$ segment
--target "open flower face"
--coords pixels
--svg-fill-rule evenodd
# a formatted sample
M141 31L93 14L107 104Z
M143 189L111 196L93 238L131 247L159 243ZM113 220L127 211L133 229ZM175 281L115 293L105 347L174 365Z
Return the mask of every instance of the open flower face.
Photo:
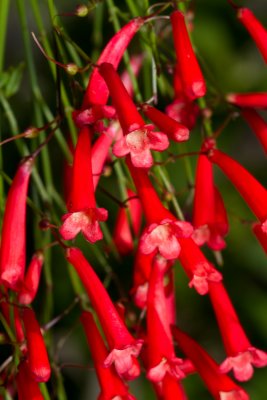
M153 125L146 125L142 127L137 127L133 126L131 131L125 136L120 139L114 144L113 151L114 155L118 157L122 157L130 153L132 163L135 167L148 168L152 166L153 162L153 158L150 150L163 151L167 149L169 145L169 141L167 137L164 133L160 132L152 132Z
M141 251L145 254L151 253L156 249L158 249L158 252L164 257L169 260L178 258L180 253L181 247L177 238L182 237L190 237L193 232L193 228L190 223L185 222L181 221L174 221L166 219L159 224L153 224L149 226L147 230L144 234L141 239Z

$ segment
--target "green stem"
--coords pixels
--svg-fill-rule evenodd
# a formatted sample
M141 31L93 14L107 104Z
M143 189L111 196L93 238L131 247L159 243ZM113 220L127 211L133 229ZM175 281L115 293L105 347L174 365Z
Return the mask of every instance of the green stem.
M93 22L93 32L92 37L94 45L94 49L92 53L92 58L93 60L97 60L100 54L101 49L103 42L103 33L102 35L103 30L104 10L104 3L100 3L96 9L95 8L95 12Z
M11 108L9 102L5 99L0 90L0 102L4 110L9 123L12 135L15 136L19 133L19 130L17 122L14 114ZM49 203L49 197L48 195L45 187L36 168L34 166L32 173L33 178L39 193L41 197L44 202ZM26 144L21 142L20 140L15 140L15 143L21 156L24 157L30 154L30 152Z
M204 131L206 136L211 137L213 136L213 131L210 117L209 115L205 115L205 110L207 110L207 106L206 101L204 97L198 99L198 104L200 108L203 112L203 125Z
M9 8L10 3L9 0L4 0L0 1L0 74L3 70L4 66L4 60L6 41L7 24L8 20ZM1 176L0 181L0 213L2 214L5 201L4 189L3 184L3 180ZM0 148L0 168L2 171L3 167L3 163L2 148ZM2 139L2 123L0 126L0 142ZM2 113L0 109L0 121L2 121Z
M41 392L44 398L44 400L50 400L51 398L48 391L46 384L44 382L39 384Z
M173 194L173 189L172 184L171 186L170 180L168 174L166 170L163 166L158 167L156 167L156 168L160 177L161 177L163 183L169 193ZM173 195L171 197L171 201L176 214L180 220L185 220L183 213L179 204L175 196Z
M73 144L77 143L76 142L77 135L75 126L72 117L72 109L73 109L68 98L67 93L63 85L61 83L61 95L64 108L64 112L68 123L69 129ZM59 19L57 11L53 0L47 0L48 7L50 15L52 26L54 26L54 20L55 18ZM48 42L44 42L44 47L47 54L53 58L53 55L51 51L51 48L46 47ZM54 68L54 73L52 69L52 71L54 78L55 80L56 78L56 72Z
M2 72L4 65L5 43L6 36L9 8L10 3L9 0L1 0L0 5L0 72Z

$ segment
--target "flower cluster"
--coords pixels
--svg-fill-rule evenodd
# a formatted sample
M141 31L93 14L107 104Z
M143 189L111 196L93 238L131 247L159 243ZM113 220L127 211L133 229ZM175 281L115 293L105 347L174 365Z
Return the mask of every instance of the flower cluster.
M46 301L52 298L54 276L59 273L64 284L68 272L76 295L74 306L78 314L76 324L83 328L100 388L98 400L133 400L137 397L127 383L143 374L150 384L156 398L161 400L188 399L184 383L192 374L198 374L210 395L217 400L248 400L250 396L241 383L252 378L255 367L266 367L267 353L254 345L239 318L226 288L225 276L230 268L228 261L222 271L223 252L231 245L226 236L232 232L231 218L216 171L220 168L257 219L249 224L262 248L267 254L267 190L235 157L227 154L217 138L230 119L214 133L212 127L212 109L218 100L209 102L214 90L201 58L195 49L192 38L194 30L189 2L181 2L166 15L160 15L171 7L171 3L150 14L162 4L154 5L146 15L132 18L108 40L96 61L91 63L91 72L80 103L70 116L74 140L62 138L57 125L50 124L51 135L20 162L5 200L2 226L0 256L0 303L3 338L14 346L13 352L0 368L4 397L25 400L66 398L62 383L62 368L58 356L60 344L52 352L52 339L45 333L71 312L72 307L58 316L53 315L53 300L44 313L45 325L40 327L41 315L34 311L42 292L42 278L47 286ZM214 325L221 337L221 351L205 350L194 338L194 322L177 321L176 308L177 281L176 274L180 272L185 275L188 290L201 302L205 295L214 313ZM254 109L267 108L267 93L226 93L221 102L231 115L238 112L255 133L263 149L267 153L267 126L263 116ZM43 152L42 162L46 166L48 142L53 135L62 141L69 162L59 171L64 187L65 204L52 184L46 188L39 173L39 152ZM148 58L154 74L153 85L165 86L160 76L161 70L172 75L173 88L168 94L168 105L163 109L156 93L144 102L139 87L148 70L146 63ZM237 18L249 32L266 63L267 59L267 31L249 9L237 7L230 2L237 11ZM174 164L182 156L190 163L184 166L190 177L187 199L176 193L174 179L178 170ZM127 51L134 36L148 51L129 57ZM148 30L153 26L165 27L158 47L155 32L150 46ZM62 263L51 261L51 249L55 245L64 255ZM31 174L41 193L49 193L40 201L38 192L28 190ZM38 226L27 215L27 202L41 219ZM28 239L31 224L36 234L34 255L29 253L33 240ZM194 151L180 150L191 144L193 135L198 135L201 126L202 134L193 143ZM122 75L118 67L125 56L128 68ZM167 43L172 46L162 59L158 53ZM191 156L196 158L196 170L193 176L190 162ZM203 327L203 337L210 335L208 326ZM111 184L103 185L104 177L111 177ZM46 168L44 175L49 176L53 172ZM77 8L75 15L81 16ZM114 22L117 17L113 9ZM105 196L111 200L105 203ZM29 255L31 259L26 270Z

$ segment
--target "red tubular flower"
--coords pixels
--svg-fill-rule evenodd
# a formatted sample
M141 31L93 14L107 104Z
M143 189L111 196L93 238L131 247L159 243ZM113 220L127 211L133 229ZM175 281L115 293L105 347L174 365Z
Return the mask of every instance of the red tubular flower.
M128 158L127 164L132 176L142 205L146 220L149 225L143 234L140 240L141 252L148 254L152 253L157 249L162 256L169 260L178 258L181 249L178 238L183 237L190 237L193 232L193 229L190 223L184 221L180 221L175 218L173 214L168 211L162 204L148 177L147 173L143 170L134 168L130 160Z
M97 186L103 170L106 160L108 156L111 145L114 140L118 140L122 135L121 129L119 123L116 121L112 121L107 128L103 131L101 135L94 143L92 147L92 158L91 160L92 164L92 168L93 180L94 190L96 190Z
M237 16L238 18L248 31L252 37L255 42L265 61L267 64L267 32L266 30L258 20L252 12L252 11L247 8L239 8L238 11Z
M123 130L124 136L116 142L113 148L113 152L115 156L120 157L130 154L133 165L137 167L148 168L152 166L153 160L150 150L164 151L169 145L168 137L163 132L153 132L153 125L146 125L135 105L123 84L119 76L111 64L107 63L102 63L99 68L99 71L105 80L110 92L114 106L116 110L118 118Z
M267 108L267 93L231 93L226 96L226 100L230 103L240 107L243 108L256 108L263 109Z
M120 254L125 255L133 251L134 247L133 239L130 227L126 210L124 208L120 208L117 216L113 233L113 239L116 246ZM127 203L129 211L129 215L131 219L132 229L135 236L137 236L139 232L141 224L142 212L140 200L137 198L135 193L128 189L127 192L129 199Z
M197 104L193 101L189 100L184 94L182 88L182 83L178 65L176 65L174 69L173 77L174 93L174 101L166 107L165 111L168 116L180 123L186 126L190 130L195 126L196 122L199 112L199 108Z
M49 380L51 374L51 370L49 361L43 337L41 332L40 327L37 321L34 313L32 309L26 308L23 311L22 315L25 331L27 346L27 352L29 364L29 368L34 377L35 381L40 382L45 382Z
M225 242L223 238L228 232L228 221L226 211L220 194L214 184L212 165L211 161L204 155L200 155L198 159L196 177L193 216L193 224L196 229L193 235L193 239L199 246L206 242L211 249L216 250L222 250L225 246ZM202 207L204 203L206 207Z
M15 290L19 290L21 284L24 278L25 265L26 259L26 202L29 180L33 164L33 158L26 158L20 165L14 178L7 197L3 221L0 255L0 278L5 287Z
M174 119L157 109L149 105L146 104L142 106L142 110L147 117L173 141L180 142L187 141L189 138L189 129L185 126L181 124Z
M187 400L187 397L181 383L174 378L170 375L166 374L163 380L162 385L162 398L165 400L174 400L172 399L179 400Z
M228 358L222 363L220 368L223 373L226 373L232 369L235 377L237 380L244 381L249 380L253 374L253 366L258 367L262 367L267 365L267 353L257 349L251 345L239 321L233 306L222 283L209 283L209 293L214 311L216 316Z
M152 267L152 261L156 253L154 252L147 254L142 253L140 246L140 242L139 240L138 248L135 257L134 267L133 282L133 287L131 291L133 295L134 301L137 307L143 309L146 307L147 301L148 283Z
M136 398L130 394L129 394L127 386L123 382L118 376L113 365L107 368L103 366L106 358L108 357L108 352L105 345L103 340L92 315L90 312L83 312L81 316L81 321L85 332L97 375L101 389L101 393L98 397L99 400L111 400L117 398L123 400L133 400Z
M146 19L138 17L130 21L115 34L108 43L102 52L97 62L98 66L106 62L112 64L116 70L123 55L131 40L139 29L144 23ZM85 109L93 105L105 105L108 99L109 91L107 86L104 80L100 74L97 68L95 68L92 73L89 81L83 101L82 109Z
M28 367L27 362L23 361L24 362L20 363L18 373L16 377L17 388L18 394L18 400L42 400L44 399L42 395L39 387L37 382L33 379Z
M89 298L98 316L104 331L111 351L104 362L104 367L109 367L114 362L115 367L119 375L125 379L129 380L134 379L140 374L140 368L136 359L140 353L143 341L134 339L127 329L124 323L121 319L106 290L89 263L78 248L69 248L66 252L66 258L75 268L87 292Z
M243 117L247 122L257 137L261 144L266 154L267 154L267 124L263 119L255 110L249 109L243 109L241 113Z
M190 287L194 286L198 293L205 294L208 292L208 281L220 281L222 278L221 274L208 262L199 248L190 237L193 232L192 226L187 222L177 220L162 204L145 171L133 167L128 158L127 163L139 195L147 222L149 225L140 239L140 251L146 254L150 254L156 250L164 257L169 260L173 260L179 257L180 262L191 280Z
M157 255L154 259L153 266L149 283L147 306L147 340L148 362L148 367L147 378L154 382L162 382L167 373L176 379L180 379L186 377L181 367L183 360L175 356L175 355L170 328L170 322L168 317L165 293L163 283L163 279L168 265L167 260Z
M249 397L246 392L235 383L226 375L220 371L220 367L199 344L175 326L172 326L172 333L177 343L183 352L193 363L197 371L215 400L249 400Z
M92 173L91 156L91 147L90 130L86 126L81 129L75 151L74 158L72 178L72 184L70 197L67 205L69 213L65 214L63 217L63 224L59 230L64 240L69 240L75 238L77 234L81 231L86 239L87 240L92 243L102 239L102 233L99 226L99 221L105 221L107 218L107 211L102 208L96 208Z
M37 251L33 256L29 266L21 289L19 295L19 302L26 305L30 304L34 299L36 295L39 285L40 279L44 258L43 252Z
M209 284L212 282L219 282L222 280L222 276L220 272L216 270L212 264L206 259L204 255L199 248L191 238L187 239L179 239L181 247L181 252L179 258L181 264L188 276L190 280L189 287L194 287L197 292L201 295L205 295L209 290Z
M171 19L173 34L175 50L183 87L184 94L190 99L198 98L204 96L206 92L206 85L201 71L197 60L193 50L187 30L185 22L184 15L180 11L176 11L171 14L170 20Z
M231 181L236 188L244 199L250 208L262 224L262 230L267 234L267 191L246 169L233 159L229 156L217 149L213 149L209 152L208 156L212 162L218 165Z
M253 232L260 243L262 247L266 254L267 254L267 236L265 232L263 232L261 224L257 223L253 225Z

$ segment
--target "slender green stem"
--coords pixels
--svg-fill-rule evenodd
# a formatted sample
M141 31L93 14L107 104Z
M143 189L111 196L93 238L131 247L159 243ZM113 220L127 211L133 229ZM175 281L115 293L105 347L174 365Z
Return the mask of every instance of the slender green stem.
M0 320L2 324L4 327L4 328L8 335L10 340L14 343L16 342L16 338L15 335L12 330L9 323L8 324L2 313L0 313Z
M173 192L173 188L170 182L166 169L162 166L158 167L156 167L157 171L162 180L164 185L168 191L168 192L172 194ZM184 220L185 219L183 213L179 204L175 196L173 196L175 195L171 196L171 201L174 209L177 215L180 220Z
M135 17L139 16L140 14L139 9L138 11L138 7L137 7L135 2L131 0L126 0L127 5L129 10L130 10L132 16Z
M51 47L47 38L43 22L41 15L40 6L40 2L33 0L31 0L31 3L34 14L38 28L42 36L43 44L46 54L50 57L54 58L54 57ZM61 91L61 96L68 125L72 140L75 145L76 142L76 128L73 121L72 116L72 112L73 108L70 103L65 87L61 83L60 87ZM53 2L53 0L47 0L48 6L49 11L52 23L54 26L54 21L57 15L57 12ZM55 80L57 79L56 68L53 63L49 63L51 69L52 75Z
M9 7L10 3L9 0L4 0L0 1L0 75L3 70L4 66L4 60L6 40L7 23L8 21ZM3 180L1 176L0 181L0 214L1 212L2 214L5 201L5 198L3 184ZM0 148L0 169L4 168L3 167L3 161L2 148ZM2 125L0 122L0 142L2 139ZM0 121L2 121L2 112L0 109Z
M120 196L120 200L124 202L128 197L128 195L126 185L127 179L124 174L120 162L116 162L114 165L114 169L116 173L117 177L117 181L119 188ZM126 208L125 209L127 218L130 228L131 231L133 231L132 220L130 212L128 207Z
M5 200L4 185L3 178L1 175L0 180L0 215L2 218L2 216L4 209ZM0 110L0 141L2 141L2 132L3 128L2 125L2 121L3 113L1 109ZM2 147L1 145L0 152L0 170L3 170L3 156Z
M51 398L48 391L47 387L45 383L41 383L39 384L41 392L44 398L44 400L50 400Z
M6 38L7 26L8 18L10 1L8 0L1 0L0 5L0 73L3 69L4 65L5 43Z
M104 3L100 3L95 10L93 22L93 33L92 37L94 45L94 49L92 53L92 59L96 61L99 56L101 47L102 47L103 41L103 36L102 32L103 32L104 11Z
M18 126L17 121L8 101L5 99L0 90L0 102L4 110L9 123L12 135L15 136L19 133L19 129ZM45 187L36 168L33 168L32 175L37 188L39 193L41 197L44 202L49 203L49 197L48 195ZM15 140L15 143L21 156L24 157L30 154L30 152L26 144L21 142L20 140Z
M213 136L213 131L211 123L211 121L207 107L206 101L204 97L198 99L198 104L203 114L203 125L204 131L206 136L210 137Z

